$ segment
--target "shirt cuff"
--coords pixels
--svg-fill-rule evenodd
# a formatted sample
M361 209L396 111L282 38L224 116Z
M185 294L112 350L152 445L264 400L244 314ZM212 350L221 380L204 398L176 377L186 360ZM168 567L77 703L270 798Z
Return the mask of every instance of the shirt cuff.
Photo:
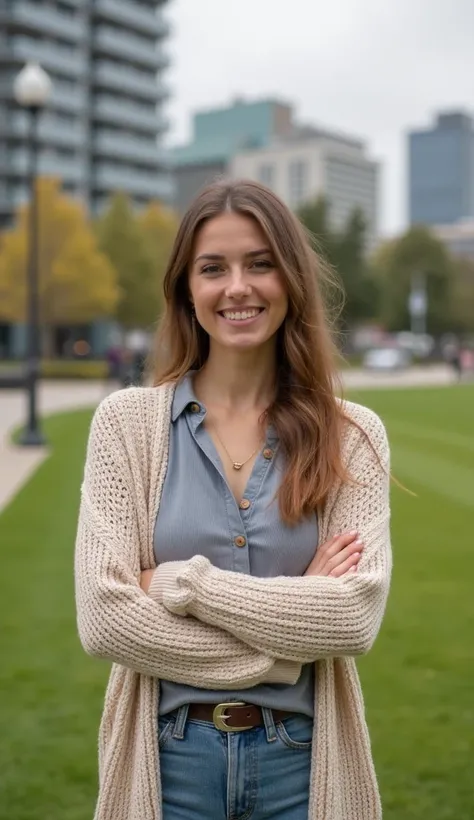
M147 594L154 600L159 603L163 603L164 597L172 591L176 586L176 579L179 572L188 562L184 561L174 561L163 563L157 567L153 575Z

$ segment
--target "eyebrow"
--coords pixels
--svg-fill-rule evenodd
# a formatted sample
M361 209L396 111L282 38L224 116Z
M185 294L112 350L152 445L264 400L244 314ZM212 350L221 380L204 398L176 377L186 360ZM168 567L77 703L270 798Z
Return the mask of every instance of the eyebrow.
M206 253L201 255L194 260L196 264L199 260L221 261L225 259L225 255L215 254L208 254ZM264 248L253 251L251 251L245 254L245 258L254 258L265 254L269 255L271 254L271 250L267 248Z

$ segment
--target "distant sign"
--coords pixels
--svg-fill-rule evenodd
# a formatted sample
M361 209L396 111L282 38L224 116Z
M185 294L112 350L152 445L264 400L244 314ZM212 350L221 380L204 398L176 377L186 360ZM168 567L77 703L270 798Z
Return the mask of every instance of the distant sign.
M427 297L425 289L416 289L411 292L409 298L408 303L409 311L412 316L422 316L426 315L427 309Z

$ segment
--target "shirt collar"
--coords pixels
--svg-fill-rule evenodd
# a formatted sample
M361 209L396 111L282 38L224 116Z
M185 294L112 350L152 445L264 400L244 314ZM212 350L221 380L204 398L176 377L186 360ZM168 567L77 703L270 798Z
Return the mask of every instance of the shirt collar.
M197 398L194 389L193 382L193 378L195 371L189 371L177 384L174 392L171 415L173 424L191 404L195 404L199 405L201 414L206 412L206 408ZM278 440L278 436L273 425L268 425L266 440L275 444Z
M177 383L174 394L173 399L171 417L174 423L191 403L198 403L203 410L203 405L197 399L194 391L193 382L193 371L190 371Z

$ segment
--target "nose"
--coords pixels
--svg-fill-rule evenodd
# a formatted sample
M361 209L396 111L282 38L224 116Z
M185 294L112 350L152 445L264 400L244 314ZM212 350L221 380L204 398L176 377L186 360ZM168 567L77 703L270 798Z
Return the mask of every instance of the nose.
M246 296L249 296L251 292L251 287L249 282L246 278L245 273L240 267L232 269L226 285L226 297L233 299L240 299Z

